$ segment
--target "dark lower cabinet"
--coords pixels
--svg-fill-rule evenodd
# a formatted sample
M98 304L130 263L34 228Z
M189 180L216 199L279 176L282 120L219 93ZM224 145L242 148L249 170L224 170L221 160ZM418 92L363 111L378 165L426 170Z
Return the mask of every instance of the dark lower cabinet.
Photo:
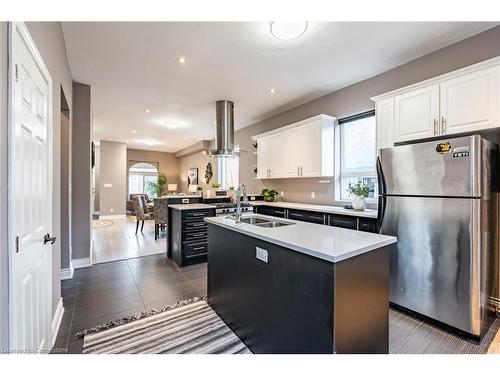
M368 232L377 233L377 223L376 219L364 218L359 218L358 221L358 230Z
M179 210L173 209L171 217L171 253L173 259L180 267L201 262L205 262L207 258L207 224L204 220L205 217L215 216L215 209L191 210Z
M319 224L326 224L326 214L318 212L307 211L291 209L288 209L288 214L287 218L294 220L302 221L307 222Z
M278 217L307 222L327 225L349 229L377 233L377 219L373 218L366 218L348 215L328 214L319 212L293 209L280 208L269 206L257 206L253 208L256 213L271 216Z
M209 223L208 228L208 302L213 309L246 345L254 353L388 353L389 281L389 248L385 247L336 263L332 263ZM257 258L257 252L267 251L267 263Z
M344 228L357 230L357 222L358 218L353 216L337 215L330 215L329 225L332 226Z

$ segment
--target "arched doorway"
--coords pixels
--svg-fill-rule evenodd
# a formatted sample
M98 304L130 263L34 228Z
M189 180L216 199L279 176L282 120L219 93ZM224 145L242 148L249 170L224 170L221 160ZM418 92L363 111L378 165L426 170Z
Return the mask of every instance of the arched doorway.
M158 163L148 162L135 161L129 163L128 178L128 194L130 197L130 194L145 193L151 197L152 195L147 188L148 182L156 182L158 177Z

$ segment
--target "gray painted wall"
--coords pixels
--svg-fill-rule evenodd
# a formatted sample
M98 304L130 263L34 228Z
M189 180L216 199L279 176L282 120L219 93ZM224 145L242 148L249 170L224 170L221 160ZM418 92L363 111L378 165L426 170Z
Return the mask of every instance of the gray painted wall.
M70 268L71 252L71 199L70 199L71 183L71 128L68 116L64 113L60 113L61 119L61 173L61 199L60 204L61 226L61 235L60 239L61 253L61 269Z
M91 145L92 126L91 103L91 90L90 86L80 83L73 82L73 98L72 115L73 119L72 138L72 231L72 259L89 258L91 245Z
M100 176L100 145L95 145L95 158L94 179L94 212L98 212L100 209L100 190L99 186Z
M0 346L5 348L8 347L8 267L7 218L5 214L0 216ZM7 55L7 22L0 22L0 72L1 76L0 81L0 120L2 124L7 124ZM7 197L7 126L0 126L0 196ZM0 212L7 213L7 202L5 198L0 201Z
M167 184L178 184L179 182L179 160L171 153L166 152L132 149L127 149L127 158L128 162L135 161L139 161L154 162L158 163L159 173L165 175L167 179ZM126 179L127 185L127 193L128 191L128 163L127 166L127 175ZM167 190L163 193L166 194ZM177 186L180 188L180 185Z
M125 143L105 141L100 141L100 174L99 178L100 200L100 215L125 215L126 211L127 179L127 148ZM111 188L104 187L105 184L112 184Z
M235 133L235 141L243 150L252 151L252 145L251 136L271 130L322 113L334 116L338 118L373 109L374 104L369 97L386 92L495 57L500 55L500 26L499 26L452 45L419 58L401 66L337 91L275 116L242 129ZM285 191L285 200L298 202L324 204L335 204L334 197L334 183L326 184L319 184L317 179L290 179L261 181L252 179L253 175L252 164L256 164L256 155L250 152L242 154L240 164L240 181L246 184L250 192L260 192L263 187L268 186ZM312 200L309 195L312 190L316 193L316 199Z

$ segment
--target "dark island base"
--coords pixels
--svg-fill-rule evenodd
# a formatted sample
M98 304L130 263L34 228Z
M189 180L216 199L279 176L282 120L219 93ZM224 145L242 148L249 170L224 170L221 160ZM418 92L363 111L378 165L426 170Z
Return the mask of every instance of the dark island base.
M254 353L388 353L389 281L389 246L342 261L335 264L208 223L208 302L213 309ZM256 247L268 250L268 264L256 258Z

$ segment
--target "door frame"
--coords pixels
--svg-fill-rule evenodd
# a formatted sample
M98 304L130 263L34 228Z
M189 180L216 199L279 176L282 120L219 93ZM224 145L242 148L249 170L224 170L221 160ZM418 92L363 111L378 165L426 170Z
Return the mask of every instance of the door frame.
M47 227L49 233L53 233L53 211L54 205L52 193L53 189L53 101L52 78L24 22L9 22L7 30L8 61L7 64L8 75L7 110L7 122L8 126L7 135L7 174L8 178L7 197L8 202L7 209L7 235L8 253L7 257L8 267L8 328L9 346L13 344L13 328L15 324L14 304L13 303L15 295L13 288L13 266L16 260L15 253L15 237L12 213L15 209L13 199L13 188L12 183L13 171L15 166L12 164L14 159L13 150L15 126L13 115L14 81L15 72L13 58L13 42L15 33L18 33L32 56L37 67L47 82L48 86L47 132L48 148L48 184L47 188L50 193L50 202L48 206L51 210L51 216ZM50 288L48 292L49 298L50 317L47 328L48 336L47 348L51 349L54 341L52 335L52 326L51 321L53 317L52 300L52 274L48 275ZM50 250L48 262L52 268L52 253Z

